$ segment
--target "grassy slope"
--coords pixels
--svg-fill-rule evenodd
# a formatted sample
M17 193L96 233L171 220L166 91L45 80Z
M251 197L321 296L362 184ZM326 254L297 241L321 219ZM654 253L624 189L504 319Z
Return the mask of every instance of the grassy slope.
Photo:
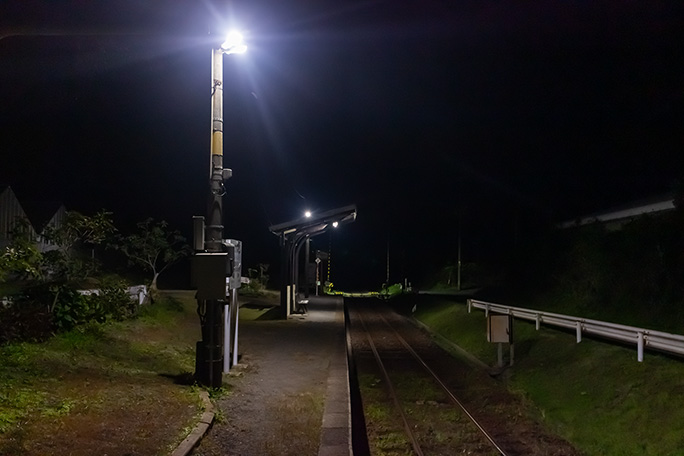
M194 369L194 342L198 336L199 326L194 310L194 300L179 295L148 307L140 319L107 325L89 325L55 337L43 344L20 343L0 347L0 454L24 455L43 454L126 454L165 454L184 437L183 430L194 424L199 408L196 392L191 388L173 383Z
M515 349L515 366L506 372L505 377L510 387L532 401L538 409L542 420L553 430L569 440L579 449L589 455L681 455L684 448L684 409L681 405L681 396L684 391L684 361L647 352L643 363L636 362L636 348L619 346L587 339L576 345L575 335L543 328L537 332L533 324L517 321L514 325ZM486 342L484 312L476 310L468 314L464 303L445 300L438 303L419 305L415 317L436 332L457 344L490 365L496 363L496 346Z

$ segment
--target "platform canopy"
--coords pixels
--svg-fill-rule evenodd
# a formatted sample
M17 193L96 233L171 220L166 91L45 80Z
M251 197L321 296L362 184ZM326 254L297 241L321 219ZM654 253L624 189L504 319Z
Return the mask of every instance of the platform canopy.
M357 213L356 204L317 213L312 213L298 219L270 226L269 230L280 238L282 258L281 285L281 306L283 317L287 318L300 302L297 297L299 270L299 253L302 245L306 245L306 261L308 265L309 245L310 238L325 233L331 227L335 227L355 221ZM305 289L305 297L308 297L308 277ZM304 270L308 275L308 266Z
M355 221L357 213L356 204L343 207L319 213L314 213L309 217L302 217L298 219L270 226L269 229L272 233L280 237L287 238L297 235L307 235L311 236L321 234L330 227L337 226Z

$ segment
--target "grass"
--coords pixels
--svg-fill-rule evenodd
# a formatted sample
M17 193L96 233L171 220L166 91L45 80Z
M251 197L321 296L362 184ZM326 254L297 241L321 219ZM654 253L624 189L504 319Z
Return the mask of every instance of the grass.
M580 344L575 343L575 334L543 328L536 332L534 324L515 320L514 325L515 349L515 365L503 375L509 387L536 405L540 417L547 426L574 444L579 450L591 455L680 455L684 446L684 412L679 399L684 392L684 360L646 352L643 364L636 361L636 349L585 338ZM496 363L496 345L486 342L484 312L475 310L469 315L464 303L443 300L433 305L420 304L415 317L437 333L452 341L490 365Z
M371 453L378 456L393 455L412 455L411 445L403 430L396 420L396 414L386 397L383 382L374 375L364 374L359 376L359 386L364 402L364 409Z
M163 454L185 437L180 432L192 424L201 409L196 392L191 387L175 384L194 370L194 344L199 332L199 322L194 312L194 299L189 295L167 296L143 311L140 319L106 325L90 324L56 336L44 343L17 343L0 346L0 454L23 456L42 454L93 454L98 453L123 454L134 450L135 454Z

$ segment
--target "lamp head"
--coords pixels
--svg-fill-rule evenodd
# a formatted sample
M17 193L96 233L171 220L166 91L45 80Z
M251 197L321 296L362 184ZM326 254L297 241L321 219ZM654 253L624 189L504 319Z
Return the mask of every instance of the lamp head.
M227 54L238 54L246 52L247 47L244 43L244 39L241 33L237 31L232 31L227 34L226 39L221 45L221 49Z

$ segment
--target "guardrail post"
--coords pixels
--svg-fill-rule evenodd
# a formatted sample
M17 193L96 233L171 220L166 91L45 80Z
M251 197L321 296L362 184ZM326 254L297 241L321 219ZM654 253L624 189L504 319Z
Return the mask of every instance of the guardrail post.
M472 304L471 299L467 299L467 307L468 313L471 313L471 306Z
M488 318L489 312L489 306L487 303L485 306L485 317Z
M580 343L582 338L581 322L577 321L576 324L576 337L577 343Z
M642 362L643 360L644 338L644 333L642 332L638 332L637 335L637 356L638 362Z
M540 316L538 312L535 316L536 330L539 330L540 328Z

